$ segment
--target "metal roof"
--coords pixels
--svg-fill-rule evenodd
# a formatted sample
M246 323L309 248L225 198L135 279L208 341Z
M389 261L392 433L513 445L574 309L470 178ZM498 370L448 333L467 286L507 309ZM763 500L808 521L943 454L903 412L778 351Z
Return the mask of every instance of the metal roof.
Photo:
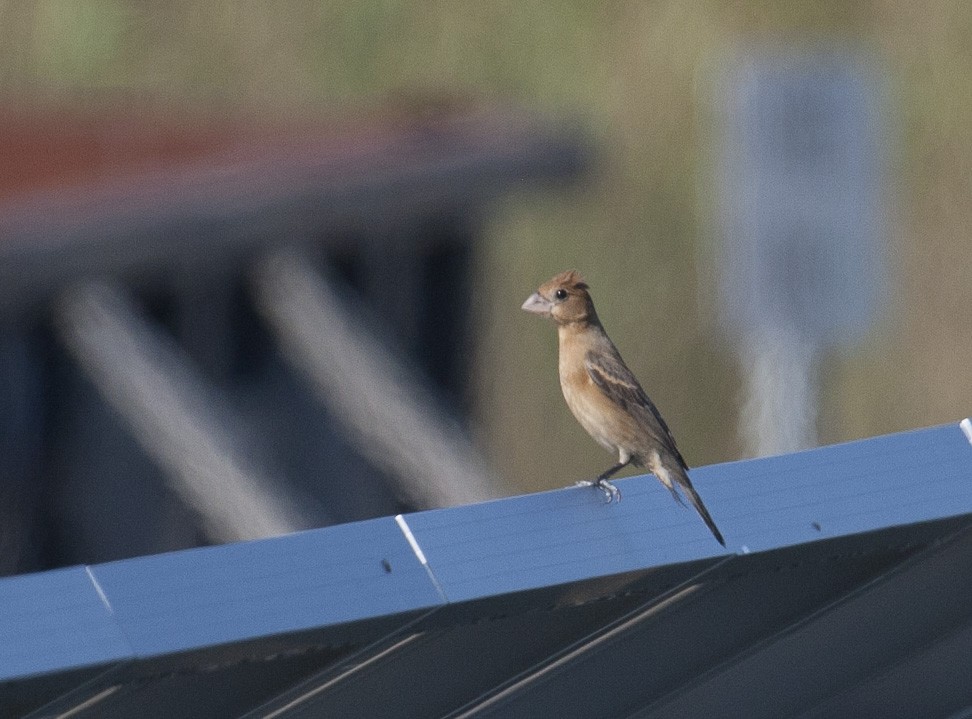
M699 468L691 476L727 538L728 550L717 545L694 513L677 506L650 474L618 481L625 500L605 505L599 492L580 487L301 532L281 537L14 577L0 581L0 715L43 717L430 717L945 716L972 711L972 532L972 446L958 424L859 441L790 455Z

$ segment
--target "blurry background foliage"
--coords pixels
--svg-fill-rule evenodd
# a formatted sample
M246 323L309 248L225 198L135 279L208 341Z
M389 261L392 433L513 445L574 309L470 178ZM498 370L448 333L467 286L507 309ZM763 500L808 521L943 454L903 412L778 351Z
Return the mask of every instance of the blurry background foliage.
M557 383L555 330L518 310L525 296L554 272L573 266L586 275L607 328L672 425L690 465L734 459L743 452L736 429L742 400L735 351L718 333L698 262L707 255L707 190L701 181L711 148L704 73L728 51L751 44L800 47L833 41L871 53L888 77L888 254L891 273L890 302L861 346L825 357L819 436L824 443L955 420L971 413L972 397L968 368L972 335L972 282L969 277L972 195L972 4L956 0L791 3L765 0L658 0L647 2L402 2L398 0L269 3L160 1L144 3L105 0L98 2L0 2L0 90L5 104L28 103L89 107L118 98L151 111L198 110L273 118L311 118L378 112L389 103L432 97L519 106L584 126L600 147L600 161L591 182L568 191L521 194L493 214L479 257L477 374L469 380L478 389L477 438L505 477L521 490L555 487L604 468L611 459L582 433L564 406Z

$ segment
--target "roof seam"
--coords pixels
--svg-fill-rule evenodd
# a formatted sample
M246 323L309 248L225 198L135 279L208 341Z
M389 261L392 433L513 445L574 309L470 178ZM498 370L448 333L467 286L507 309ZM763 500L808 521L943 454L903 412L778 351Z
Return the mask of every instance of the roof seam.
M100 583L95 574L94 569L91 565L84 565L85 572L91 584L102 603L106 608L112 624L123 639L128 649L128 655L122 662L127 662L137 660L140 656L132 639L122 622L120 622L107 593Z
M85 571L96 592L109 613L114 617L114 610L104 590L101 586L91 569L90 565L85 565Z
M972 444L972 421L969 417L962 419L959 425L969 443Z
M451 603L441 584L429 564L426 556L406 520L402 514L397 514L395 518L396 523L413 551L418 560L424 568L437 592L445 603Z

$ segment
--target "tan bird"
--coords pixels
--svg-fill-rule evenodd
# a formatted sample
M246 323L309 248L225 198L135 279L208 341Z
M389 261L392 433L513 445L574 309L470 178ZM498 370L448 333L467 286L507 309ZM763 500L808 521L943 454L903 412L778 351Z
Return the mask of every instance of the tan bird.
M620 500L620 492L608 479L628 464L647 468L669 489L676 500L683 504L676 485L688 498L719 543L725 546L725 541L687 475L687 466L676 445L673 435L656 407L644 391L600 323L586 284L576 271L561 272L543 285L522 304L522 310L553 319L558 328L560 385L568 406L583 428L600 444L618 455L618 462L592 481L581 483L595 486L604 491L609 501Z

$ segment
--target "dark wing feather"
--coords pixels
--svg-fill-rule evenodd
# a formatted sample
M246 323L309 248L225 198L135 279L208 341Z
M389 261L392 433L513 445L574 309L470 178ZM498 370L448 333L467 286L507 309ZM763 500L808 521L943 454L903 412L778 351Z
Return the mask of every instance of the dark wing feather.
M674 437L657 408L644 391L633 374L616 353L588 352L585 357L585 367L592 380L607 397L635 417L644 431L677 459L682 468L688 468L676 445Z

